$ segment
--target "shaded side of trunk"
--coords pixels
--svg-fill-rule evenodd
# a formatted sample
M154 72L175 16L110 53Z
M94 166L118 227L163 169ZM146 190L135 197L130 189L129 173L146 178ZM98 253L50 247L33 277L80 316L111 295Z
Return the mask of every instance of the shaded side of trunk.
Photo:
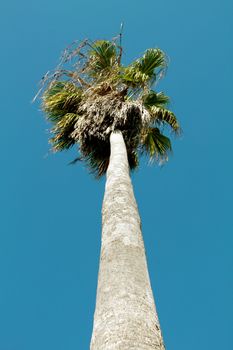
M149 278L141 229L140 219L129 174L127 153L122 134L118 132L110 135L111 152L110 163L108 169L102 212L103 218L101 255L100 260L96 306L91 346L90 350L124 350L128 349L143 350L163 350L164 347Z

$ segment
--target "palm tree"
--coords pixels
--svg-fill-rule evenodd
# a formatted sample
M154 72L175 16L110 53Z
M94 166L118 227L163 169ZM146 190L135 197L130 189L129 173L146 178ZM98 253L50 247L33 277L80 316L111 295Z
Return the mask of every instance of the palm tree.
M166 56L159 48L152 48L145 51L144 55L127 66L122 65L122 51L121 40L118 38L111 41L101 40L93 42L86 40L80 44L76 43L64 52L58 68L52 73L48 73L43 80L42 108L52 125L50 141L54 151L62 151L78 144L78 156L73 162L83 160L98 178L106 173L106 184L102 212L102 240L96 306L91 346L91 350L164 349L163 341L150 284L141 229L140 219L130 177L130 171L138 167L140 154L148 154L151 161L165 162L172 147L170 140L164 133L167 125L177 134L180 130L179 124L175 116L167 107L169 99L163 92L155 92L152 88L164 74L167 66Z

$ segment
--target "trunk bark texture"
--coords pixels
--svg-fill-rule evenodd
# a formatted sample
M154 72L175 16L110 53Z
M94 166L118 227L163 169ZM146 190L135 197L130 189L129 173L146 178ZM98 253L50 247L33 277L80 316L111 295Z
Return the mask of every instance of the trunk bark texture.
M90 350L164 350L164 346L151 288L141 230L140 218L130 178L126 147L121 132L115 132L110 135L111 153L108 170L102 212L103 216L102 241L95 314L93 331Z

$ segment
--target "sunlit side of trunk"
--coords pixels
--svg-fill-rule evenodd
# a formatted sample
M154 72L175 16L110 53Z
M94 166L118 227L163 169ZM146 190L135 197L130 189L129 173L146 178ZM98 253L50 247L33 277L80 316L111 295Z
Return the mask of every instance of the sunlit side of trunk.
M147 266L144 245L141 232L141 224L130 178L126 147L121 132L115 132L110 135L111 152L110 163L108 169L102 212L103 216L102 223L102 240L96 306L91 344L90 350L124 350L128 349L143 350L163 350L164 347L150 283Z

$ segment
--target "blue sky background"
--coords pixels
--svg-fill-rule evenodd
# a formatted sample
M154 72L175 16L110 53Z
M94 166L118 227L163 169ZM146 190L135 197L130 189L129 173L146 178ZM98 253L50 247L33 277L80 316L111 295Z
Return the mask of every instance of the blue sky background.
M0 4L1 68L1 162L0 283L0 350L89 350L95 300L101 228L101 205L104 188L104 179L96 182L83 165L67 166L75 152L46 156L49 151L47 126L37 104L29 103L37 90L37 83L46 71L55 67L62 49L75 40L88 37L92 39L111 38L118 33L121 21L125 23L123 44L125 48L124 63L136 58L147 48L159 46L171 58L167 75L159 87L172 97L171 107L180 119L184 131L183 138L174 141L174 154L169 163L162 168L142 165L141 169L132 176L142 220L150 274L167 350L230 349L233 345L232 325L233 321L232 236L232 145L232 62L233 58L232 35L232 19L233 5L230 0L162 1L153 0L141 1L80 1L68 0L64 2L51 1L8 0Z

